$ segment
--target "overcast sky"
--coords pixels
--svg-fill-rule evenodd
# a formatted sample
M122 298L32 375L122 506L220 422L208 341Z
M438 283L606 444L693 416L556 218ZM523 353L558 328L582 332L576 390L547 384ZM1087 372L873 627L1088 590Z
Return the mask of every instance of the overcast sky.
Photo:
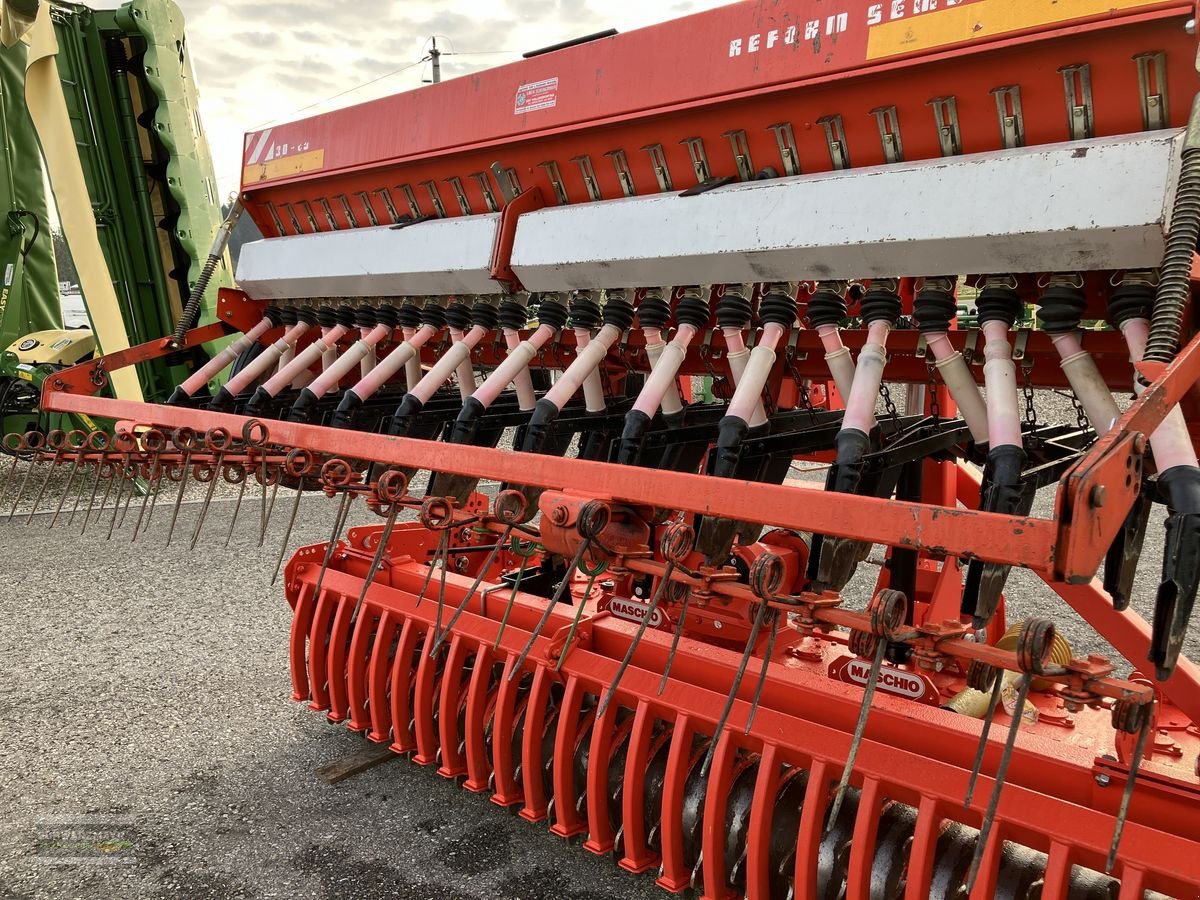
M212 2L208 0L177 0L187 19L190 50L202 99L202 112L223 193L237 189L243 133L269 123L289 120L415 88L430 75L429 64L418 65L335 99L320 102L418 61L425 55L429 37L437 34L442 50L463 54L443 57L444 80L519 59L520 53L611 27L625 31L729 2L725 0L412 0L360 0L354 3L307 0L280 2ZM118 7L116 0L100 0L95 6Z

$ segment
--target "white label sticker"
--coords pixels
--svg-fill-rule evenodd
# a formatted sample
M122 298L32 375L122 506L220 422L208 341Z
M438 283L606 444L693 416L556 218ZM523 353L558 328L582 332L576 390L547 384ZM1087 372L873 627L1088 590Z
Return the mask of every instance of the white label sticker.
M879 672L878 687L886 692L919 700L925 693L925 683L918 676L884 665ZM845 671L848 678L858 684L865 686L868 680L871 666L865 661L856 659L847 664Z
M11 263L6 266L4 278L4 286L8 287L12 285L14 277L14 264Z
M613 615L625 620L639 624L645 619L650 609L650 605L633 599L614 597L610 603L609 609ZM661 610L655 609L648 623L650 627L658 627L663 624L664 619Z
M515 101L514 114L522 114L556 107L559 82L559 78L555 77L533 83L521 85L517 90Z

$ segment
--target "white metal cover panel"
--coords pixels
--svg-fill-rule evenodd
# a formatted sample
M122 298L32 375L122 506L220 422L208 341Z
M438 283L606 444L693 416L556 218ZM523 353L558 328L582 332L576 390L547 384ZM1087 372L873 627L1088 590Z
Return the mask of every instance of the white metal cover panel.
M502 290L489 274L500 215L492 214L427 221L397 230L385 226L267 239L244 246L237 269L238 286L254 299L275 300L335 297L395 297L409 295L488 294Z
M732 185L690 198L671 194L541 210L520 218L511 266L529 291L595 288L951 274L995 274L1160 266L1165 230L1177 178L1180 132L1168 131Z

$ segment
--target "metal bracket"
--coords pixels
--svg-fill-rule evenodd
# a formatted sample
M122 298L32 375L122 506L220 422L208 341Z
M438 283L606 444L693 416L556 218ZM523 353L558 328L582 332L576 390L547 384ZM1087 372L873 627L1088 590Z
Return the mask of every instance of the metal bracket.
M506 202L511 202L523 192L515 168L505 168L497 161L492 164L490 168L499 186L501 193L504 197Z
M437 218L446 218L447 214L439 193L436 182L429 180L430 181L420 182L420 186L425 187L429 195L436 212Z
M386 188L374 191L384 202L393 223L399 222L400 218L389 190Z
M309 201L305 200L300 202L305 213L310 225L312 233L317 233L321 231L317 222L315 214Z
M669 192L673 190L673 184L664 150L661 144L650 144L641 149L649 154L656 176L660 191Z
M541 168L545 169L555 193L556 198L559 205L567 205L569 201L565 185L562 178L560 169L555 161L549 161L539 164Z
M405 197L410 209L410 218L417 219L422 217L423 213L416 198L414 191L410 185L404 184L399 187Z
M818 124L822 125L825 131L832 165L835 170L843 170L851 167L842 117L837 115L823 117L817 120Z
M1089 63L1061 67L1058 72L1063 76L1068 118L1068 132L1072 140L1080 140L1094 137L1093 114L1093 103Z
M336 195L335 199L339 200L342 206L348 222L351 228L359 228L359 223L352 209L348 198L346 194Z
M329 202L326 198L322 197L318 201L321 206L331 230L335 231L339 231L337 224L332 208Z
M468 216L472 215L471 207L461 178L456 175L444 180L451 186L460 209L463 216Z
M890 164L903 161L903 148L896 106L874 108L870 113L876 119L881 138L885 161Z
M378 227L380 223L371 203L369 194L365 191L361 191L356 195L362 203L372 227Z
M279 235L285 235L286 231L279 216L274 204L268 201L265 206ZM299 228L296 232L299 233Z
M1165 129L1168 121L1166 56L1162 50L1137 54L1134 58L1138 68L1139 90L1142 106L1144 129L1148 131Z
M1031 333L1031 329L1023 328L1018 330L1013 350L1012 357L1014 361L1020 361L1025 359L1029 340Z
M636 189L625 151L619 149L606 152L604 155L612 160L620 184L625 197L631 197L636 195Z
M703 141L701 137L685 138L680 143L687 147L698 184L703 184L711 180L711 173Z
M1024 128L1020 89L1019 86L1003 86L990 91L996 99L1002 142L1005 149L1014 149L1024 146Z
M699 196L715 189L736 183L738 179L733 176L725 176L727 177L712 178L687 190L682 192L679 196L684 198Z
M952 96L931 99L927 104L932 107L938 131L938 138L941 151L943 156L953 156L962 154L961 133L956 98Z
M976 350L981 333L980 329L974 327L969 329L967 333L963 351L963 356L968 365L972 365L974 361Z
M928 353L928 345L925 333L921 333L918 338L917 344L914 353L915 357L919 359L923 359L927 357Z
M469 176L474 178L478 183L486 205L489 212L494 213L499 211L499 205L492 190L490 180L487 172L479 172L473 173Z
M797 148L791 123L784 122L768 126L775 136L782 163L784 174L788 176L794 176L800 174L800 167Z
M295 210L291 203L285 203L281 206L287 212L292 225L296 234L300 234L304 233L302 228L296 215Z
M802 328L797 327L792 329L786 350L786 357L788 361L806 361L809 355L807 351L798 351L798 343Z
M745 182L753 180L755 174L745 130L733 130L722 134L730 143L740 181Z
M603 200L592 161L589 155L574 156L571 161L577 164L581 172L588 195L591 201L598 202Z

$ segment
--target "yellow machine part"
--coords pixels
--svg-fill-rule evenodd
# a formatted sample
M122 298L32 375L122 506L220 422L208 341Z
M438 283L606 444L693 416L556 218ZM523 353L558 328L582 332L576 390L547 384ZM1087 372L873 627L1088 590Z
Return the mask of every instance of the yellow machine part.
M50 364L58 366L74 366L96 352L96 341L91 329L54 329L28 334L14 342L5 350L15 356L18 365L28 365L32 366Z

